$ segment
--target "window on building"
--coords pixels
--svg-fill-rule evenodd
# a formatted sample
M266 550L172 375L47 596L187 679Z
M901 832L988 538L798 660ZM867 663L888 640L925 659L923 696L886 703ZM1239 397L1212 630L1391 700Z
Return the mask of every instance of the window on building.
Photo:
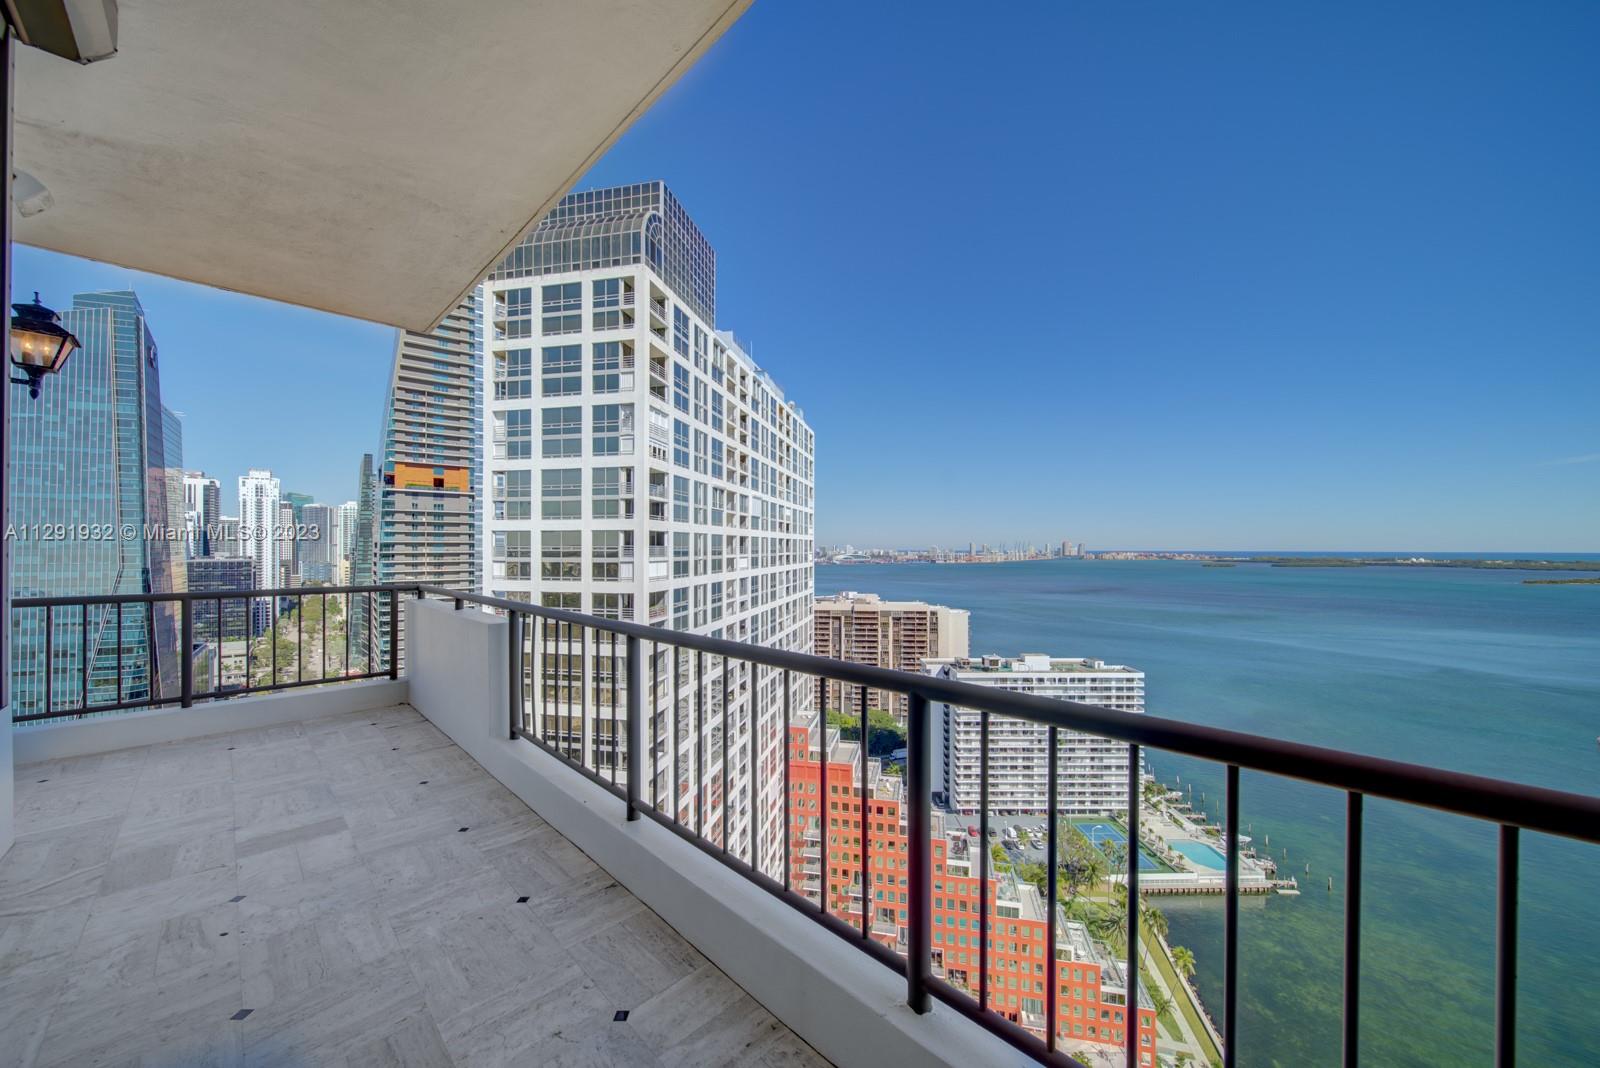
M531 532L526 530L494 531L492 546L493 570L494 578L517 579L531 579Z
M688 577L690 566L690 535L686 532L673 532L673 568L672 573L674 578Z
M542 455L547 458L577 457L582 455L582 408L578 406L547 408L542 410Z
M523 520L531 518L531 470L514 470L494 473L494 517L500 520Z
M546 468L541 473L542 505L542 517L546 519L581 519L581 468Z
M581 311L582 301L581 284L576 282L544 285L541 291L543 314L549 314L562 312Z
M593 469L591 473L592 492L591 515L597 519L631 519L634 513L633 494L633 469L629 467L606 467Z
M543 592L540 603L545 607L572 611L581 611L581 594L576 592Z
M673 307L673 342L675 350L681 355L687 358L690 354L689 318L681 307Z
M601 618L619 620L628 620L633 618L633 595L626 593L595 593L593 597L593 614Z
M495 400L524 399L531 397L531 380L532 362L530 349L522 348L495 353Z
M581 576L582 532L578 530L543 530L541 534L541 578L545 580L578 580Z
M624 390L624 377L621 373L623 364L622 355L622 344L618 342L604 342L594 344L592 356L592 388L595 393L615 393ZM627 386L631 389L631 374Z
M532 457L532 411L527 409L510 410L504 413L505 458L510 459L528 459Z
M681 523L688 523L690 518L689 491L689 479L684 476L673 476L673 521Z
M631 562L633 555L633 535L631 531L598 530L593 533L592 556L592 578L601 581L617 581L631 577Z
M689 426L686 420L676 419L673 422L673 458L675 465L685 468L689 468Z
M689 402L689 388L690 374L688 368L681 364L673 363L673 387L674 405L677 410L686 414L690 411Z
M575 395L581 393L582 388L581 345L566 345L542 348L542 394L547 397Z

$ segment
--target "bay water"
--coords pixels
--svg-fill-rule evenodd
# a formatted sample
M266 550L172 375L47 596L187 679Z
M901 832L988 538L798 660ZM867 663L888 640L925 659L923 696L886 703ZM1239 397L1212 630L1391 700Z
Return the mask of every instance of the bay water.
M1419 567L1307 568L1244 564L1226 568L1176 561L1048 560L997 564L824 565L815 569L818 596L851 589L970 610L972 655L1042 653L1126 664L1146 672L1147 711L1161 716L1600 796L1600 586L1525 585L1522 579L1572 577L1566 573ZM1489 1065L1492 1059L1496 827L1371 798L1366 805L1361 987L1362 1062L1371 1066ZM1241 1065L1292 1068L1339 1064L1344 884L1344 795L1335 791L1247 770L1241 777L1241 816L1256 844L1300 880L1301 895L1245 898L1241 903ZM1600 1066L1600 846L1523 834L1518 1063ZM1173 942L1193 949L1201 998L1221 1023L1222 898L1160 898ZM1160 779L1181 785L1220 824L1225 771L1221 766L1152 750L1146 764Z

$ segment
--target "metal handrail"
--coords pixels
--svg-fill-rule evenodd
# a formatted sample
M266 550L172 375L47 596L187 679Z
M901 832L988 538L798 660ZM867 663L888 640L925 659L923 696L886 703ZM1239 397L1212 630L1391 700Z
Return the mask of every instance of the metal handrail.
M450 598L581 627L588 627L762 665L927 699L1145 746L1498 823L1512 822L1526 829L1600 844L1600 798L1187 722L1143 713L1131 713L1076 701L1046 697L683 632L477 594L419 584L415 589L420 595Z
M366 584L362 585L284 587L238 590L190 591L12 598L13 610L44 610L42 712L13 708L13 723L30 723L175 704L188 709L197 700L214 700L330 683L399 676L393 637L399 633L399 597L419 592L412 584ZM124 607L175 604L179 607L179 692L165 694L151 671L148 695L126 697L123 683ZM375 664L370 639L362 661L352 661L348 618L346 623L342 673L328 675L327 598L344 596L347 616L355 596L365 595L368 626L377 626L376 599L384 599L391 641L385 663ZM259 637L252 622L256 602L291 598L297 600L294 679L281 679L278 660L278 613L272 610L271 681L257 685L250 642ZM89 609L115 608L117 685L115 701L91 701L91 662L89 644ZM72 624L73 618L58 615L57 609L78 609L79 663L74 673L78 678L75 703L60 706L56 692L55 633L59 623ZM203 687L195 687L196 603L213 606L213 615L198 618L202 626L214 620L219 644L214 677L209 670ZM243 684L228 686L220 648L236 608L244 615L245 662ZM316 677L305 677L303 607L307 597L323 600L321 653ZM18 646L13 642L13 658L19 658Z
M417 595L448 597L509 613L512 625L511 735L537 744L624 800L627 820L649 816L907 978L907 1004L921 1014L935 997L1045 1064L1072 1064L1057 1048L1058 1000L1054 955L1048 972L1044 1039L988 1010L988 724L995 714L1046 726L1048 751L1055 752L1063 729L1126 742L1129 772L1127 803L1129 842L1137 842L1142 786L1137 770L1143 747L1160 748L1226 765L1223 1064L1237 1066L1238 1012L1239 774L1242 767L1340 789L1347 795L1347 880L1343 991L1343 1065L1358 1064L1363 801L1367 794L1499 824L1500 830L1496 940L1495 1065L1514 1066L1520 831L1527 829L1600 844L1600 798L1096 706L838 660L423 585ZM845 919L848 909L830 912L827 885L817 876L821 907L790 887L789 758L783 760L785 803L782 883L758 869L753 774L748 864L728 837L728 730L721 730L723 823L721 843L706 838L700 808L706 768L702 729L705 655L723 658L721 712L728 715L728 663L734 660L783 672L785 754L788 746L790 676L797 672L858 687L860 711L860 871L867 872L871 844L867 787L868 689L908 696L906 786L908 926L904 957L873 939L868 910L858 909L860 926ZM934 975L932 966L931 791L931 704L936 701L981 711L979 846L979 986L977 998ZM638 652L645 641L695 653L694 756L694 827L681 823L678 797L668 815L641 792L644 741ZM585 659L589 629L609 635L614 657L617 637L625 638L629 665L625 727L629 759L625 790L615 782L618 715L612 686L611 780L584 762L590 750ZM554 743L523 727L522 617L542 620L542 651L552 626L565 635L567 722ZM1128 1066L1141 1064L1148 1017L1139 1000L1139 969L1130 966L1125 973L1124 1039ZM1139 848L1129 848L1124 875L1129 961L1139 960ZM1049 821L1046 872L1058 869L1059 760L1051 759L1047 771ZM578 632L578 759L571 754L572 630ZM1056 940L1056 878L1047 887L1047 947ZM659 738L651 737L651 788L657 790ZM832 797L827 784L828 752L822 751L819 798ZM678 791L677 756L681 738L670 743L674 792ZM677 708L679 656L673 655L671 700ZM755 767L755 737L751 733L751 767ZM650 691L659 700L659 678Z

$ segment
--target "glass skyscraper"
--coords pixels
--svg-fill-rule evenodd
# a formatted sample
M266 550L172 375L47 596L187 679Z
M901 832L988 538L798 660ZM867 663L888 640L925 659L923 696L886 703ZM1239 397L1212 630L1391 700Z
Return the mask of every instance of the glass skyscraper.
M715 324L716 251L674 195L660 180L624 186L576 192L567 195L509 255L489 279L495 281L642 264L651 268L702 321Z
M375 578L374 554L376 497L376 481L373 454L363 454L359 470L356 517L354 536L350 548L350 585L372 585ZM365 595L365 607L358 601L351 609L347 625L353 662L365 662L369 656L377 664L374 625L381 607L375 597Z
M129 290L78 294L61 318L83 346L34 400L24 387L12 386L10 427L14 596L20 597L179 592L186 588L183 530L181 423L161 402L157 347L137 295ZM150 606L124 605L119 619L115 609L56 609L53 620L53 704L59 708L74 705L80 697L83 660L88 657L91 702L139 701L176 697L180 689L179 608L175 602ZM44 611L23 609L18 612L12 661L15 712L22 715L44 710Z
M417 582L470 591L479 589L481 460L481 374L482 330L476 289L430 333L398 332L390 387L384 410L377 495L375 577L378 583ZM380 656L389 643L387 614L380 616L377 629Z

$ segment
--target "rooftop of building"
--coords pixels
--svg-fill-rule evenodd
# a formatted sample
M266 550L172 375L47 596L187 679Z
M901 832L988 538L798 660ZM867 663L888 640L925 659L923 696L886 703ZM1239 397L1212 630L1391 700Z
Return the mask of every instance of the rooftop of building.
M1110 664L1091 658L1061 658L1045 654L1025 653L1016 657L986 656L928 659L923 664L930 673L936 673L946 666L961 674L982 675L1000 673L1103 674L1112 673L1143 677L1144 672L1124 665Z
M880 595L853 591L842 591L830 596L815 598L814 605L817 610L842 608L858 606L892 610L913 610L922 609L960 612L967 615L967 610L915 600L884 600Z

